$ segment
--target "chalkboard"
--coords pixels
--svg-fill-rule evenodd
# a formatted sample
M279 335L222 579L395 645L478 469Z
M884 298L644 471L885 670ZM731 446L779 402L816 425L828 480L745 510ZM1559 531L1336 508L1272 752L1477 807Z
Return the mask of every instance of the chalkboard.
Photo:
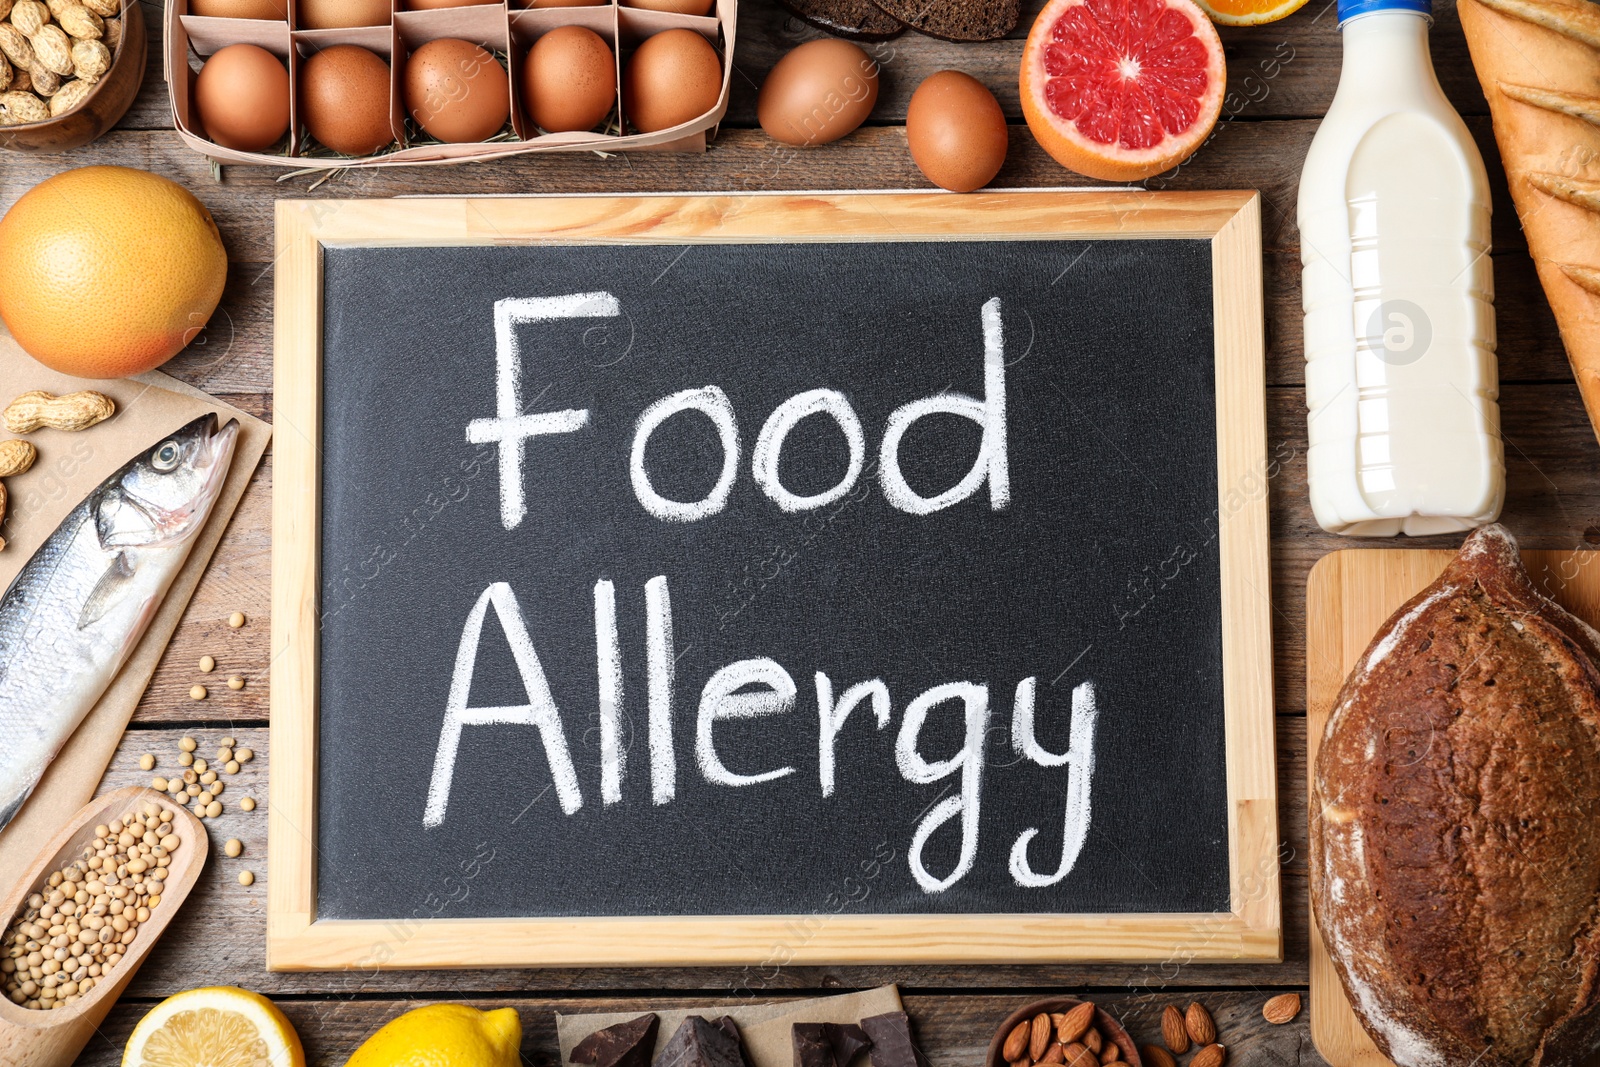
M1235 620L1223 533L1234 524L1219 460L1219 423L1232 382L1220 370L1219 322L1228 310L1211 236L964 235L951 241L842 234L797 243L779 229L734 240L389 244L331 242L321 248L314 778L313 925L720 918L748 923L776 916L934 923L996 916L1236 919L1239 844L1225 647Z

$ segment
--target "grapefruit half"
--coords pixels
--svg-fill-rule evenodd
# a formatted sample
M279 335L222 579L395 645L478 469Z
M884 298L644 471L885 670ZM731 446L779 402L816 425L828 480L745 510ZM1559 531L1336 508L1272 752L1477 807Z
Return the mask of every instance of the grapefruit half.
M1062 165L1087 176L1108 181L1134 181L1157 174L1187 159L1208 136L1219 116L1226 83L1222 44L1211 22L1193 0L1049 0L1029 31L1021 63L1020 90L1025 119L1039 144Z

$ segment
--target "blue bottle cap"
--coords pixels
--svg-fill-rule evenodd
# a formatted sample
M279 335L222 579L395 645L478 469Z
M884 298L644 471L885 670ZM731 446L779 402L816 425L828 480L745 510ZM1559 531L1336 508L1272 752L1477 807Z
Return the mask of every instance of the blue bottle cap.
M1431 0L1338 0L1337 10L1339 25L1355 17L1381 11L1403 11L1420 13L1431 18Z

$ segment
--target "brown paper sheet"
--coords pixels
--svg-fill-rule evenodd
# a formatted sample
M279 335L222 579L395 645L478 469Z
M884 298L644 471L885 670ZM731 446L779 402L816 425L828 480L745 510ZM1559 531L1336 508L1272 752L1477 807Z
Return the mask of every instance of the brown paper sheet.
M897 987L891 985L861 992L830 997L703 1009L657 1010L660 1021L653 1060L686 1017L698 1014L712 1021L728 1014L739 1024L752 1067L793 1067L791 1028L795 1022L857 1023L861 1018L903 1010ZM583 1038L600 1029L638 1017L644 1012L633 1012L569 1015L556 1014L562 1063L568 1062L572 1050Z
M167 645L268 444L272 426L156 371L122 381L77 379L47 369L23 353L10 338L0 332L0 408L21 392L40 389L59 394L92 388L115 399L118 414L85 432L71 433L44 428L27 435L40 452L30 472L6 480L10 505L0 531L8 543L0 555L0 591L6 587L60 522L101 481L163 435L208 411L240 421L241 429L232 465L214 510L147 631L107 691L59 753L21 811L0 835L0 896L13 872L20 872L77 810L90 800ZM12 437L0 427L0 440Z

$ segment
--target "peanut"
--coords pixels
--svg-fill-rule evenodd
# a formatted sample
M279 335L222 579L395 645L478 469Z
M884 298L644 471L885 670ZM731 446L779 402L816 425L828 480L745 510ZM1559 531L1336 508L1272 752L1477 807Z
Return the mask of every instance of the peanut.
M118 0L82 0L85 6L104 18L113 18L121 15L121 5Z
M0 23L0 51L14 65L20 68L27 68L34 63L34 52L28 38L12 24Z
M90 83L95 82L109 70L111 58L108 48L100 40L80 39L73 43L71 53L74 62L76 77Z
M39 0L16 0L10 15L10 22L30 39L41 28L50 21L49 9Z
M100 39L104 32L104 21L100 16L81 4L73 4L62 8L55 19L65 31L74 38L83 39Z
M74 68L71 52L71 40L65 30L55 24L43 25L30 39L36 56L43 66L63 76L72 75Z
M21 475L31 468L37 458L37 448L30 442L19 440L0 441L0 478Z
M0 0L0 19L7 17L13 5L13 0Z
M13 91L32 91L32 86L31 72L26 68L13 68L13 74L9 88Z
M0 91L5 91L11 88L13 77L13 69L7 59L0 57Z
M122 21L117 18L104 18L103 23L103 34L102 41L114 54L117 49L122 35Z
M72 432L84 430L112 416L116 410L115 402L106 395L91 391L82 391L58 396L42 391L33 391L17 396L5 410L2 416L6 429L13 433L24 434L45 427ZM4 96L0 96L0 103L4 103Z
M98 80L79 78L67 82L61 86L60 90L51 97L49 107L51 116L55 117L65 114L81 105L94 89Z
M10 91L0 94L0 107L5 113L9 126L47 120L50 116L47 107L38 97L26 92Z
M46 68L36 60L28 70L30 90L41 97L51 97L60 89L62 82L61 76L53 71Z

